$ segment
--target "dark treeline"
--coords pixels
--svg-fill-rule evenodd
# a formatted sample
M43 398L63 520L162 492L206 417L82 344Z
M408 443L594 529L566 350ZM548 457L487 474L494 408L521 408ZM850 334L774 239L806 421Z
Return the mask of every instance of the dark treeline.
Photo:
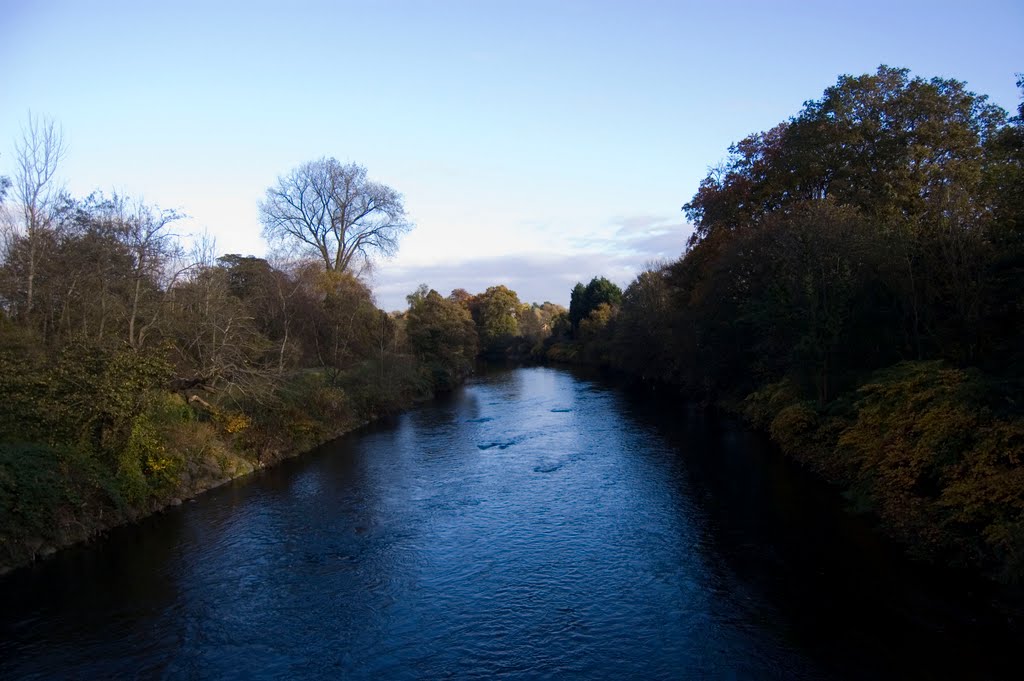
M59 130L51 122L32 118L18 146L14 182L1 178L4 234L0 278L0 567L16 564L314 446L367 421L456 386L471 370L479 352L525 356L549 334L558 305L521 305L515 293L499 285L475 296L460 290L445 299L424 286L409 296L409 310L390 314L378 309L360 274L372 256L395 252L398 236L408 229L400 194L367 178L365 168L328 159L306 163L278 180L259 207L265 236L279 247L280 261L234 254L215 257L214 245L200 237L187 253L174 229L180 215L115 195L74 198L54 187L53 178L64 148Z
M553 354L611 366L640 380L674 385L688 395L737 410L770 433L785 451L844 488L859 507L875 511L889 530L921 556L975 566L1008 581L1024 579L1024 183L1024 104L1012 118L955 80L911 78L906 70L882 67L874 74L842 78L788 121L730 146L728 160L710 172L684 210L696 228L685 254L675 262L643 273L615 300L572 323L576 336Z

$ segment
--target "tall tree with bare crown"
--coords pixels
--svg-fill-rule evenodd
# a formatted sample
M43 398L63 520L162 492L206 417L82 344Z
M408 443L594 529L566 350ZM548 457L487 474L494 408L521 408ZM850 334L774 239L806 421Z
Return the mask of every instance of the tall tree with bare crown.
M278 179L277 184L269 188L259 210L264 236L269 242L291 248L304 255L311 255L322 261L327 271L346 272L378 255L389 256L396 252L400 235L412 228L407 218L401 194L389 186L369 180L366 168L354 163L342 164L332 157L305 163Z

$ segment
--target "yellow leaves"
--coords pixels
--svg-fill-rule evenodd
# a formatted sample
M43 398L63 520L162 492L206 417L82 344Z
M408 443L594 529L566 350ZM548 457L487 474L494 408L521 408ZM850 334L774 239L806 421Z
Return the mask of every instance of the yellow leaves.
M772 421L770 427L770 432L773 438L783 447L791 446L795 441L813 430L817 423L817 412L805 403L796 403L783 408Z
M800 401L799 391L791 381L784 380L769 384L750 394L745 399L743 405L743 414L757 426L762 428L768 426L779 412L788 405Z
M956 461L966 445L965 440L976 428L978 417L977 409L968 403L966 388L971 379L964 371L945 368L941 362L906 362L880 374L877 381L861 388L856 422L842 433L838 445L857 458L864 476L877 478L892 491L896 488L910 491L928 478L932 480L942 477L943 468Z
M579 330L579 338L585 341L598 337L608 325L617 312L618 309L607 303L602 302L595 307L586 318L580 321Z
M155 455L151 452L146 458L146 470L152 475L158 475L165 471L173 466L173 461L165 457Z
M983 555L1000 565L1006 579L1022 573L1024 566L1024 418L994 415L977 396L985 393L981 375L948 367L940 362L907 362L875 375L877 380L861 389L856 422L842 432L836 450L854 456L859 473L859 484L868 490L885 522L916 544L955 545L963 551Z
M942 497L941 503L953 510L956 517L964 521L971 521L982 515L991 514L997 511L1000 516L1018 516L1024 522L1024 471L1021 461L1024 457L1024 419L1018 418L1011 420L996 420L979 431L972 447L966 451Z
M240 413L230 413L222 416L222 425L226 433L231 434L236 434L250 427L251 423L251 419L245 415Z

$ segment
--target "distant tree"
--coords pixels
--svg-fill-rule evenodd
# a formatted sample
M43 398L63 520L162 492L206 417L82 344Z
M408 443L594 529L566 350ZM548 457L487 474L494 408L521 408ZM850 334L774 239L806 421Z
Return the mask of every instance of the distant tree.
M555 319L566 312L565 308L550 302L546 302L541 305L534 303L528 306L524 305L519 316L520 326L520 335L534 345L543 341L552 335Z
M406 301L411 309L424 300L431 290L426 283L421 283L416 290L406 296Z
M582 340L593 340L601 334L611 321L614 315L613 308L607 303L601 303L580 323L580 336Z
M457 288L452 290L448 297L449 300L458 304L468 309L473 297L465 288Z
M578 328L580 321L586 317L585 311L584 313L586 288L581 282L577 282L573 288L570 297L569 318L573 333Z
M570 305L570 319L573 325L574 332L578 331L581 322L589 316L600 304L607 304L614 307L619 305L622 300L622 291L618 286L604 277L595 277L584 287L581 283L577 283L571 294Z
M596 308L603 303L613 306L620 305L622 298L622 292L619 286L610 281L604 277L596 277L588 283L585 293L585 307L589 308L588 313Z
M432 382L441 389L451 389L471 370L477 351L477 336L473 321L467 309L452 300L441 297L437 292L423 285L408 297L410 307L406 317L406 330L409 343L419 359L430 373Z
M553 315L551 322L551 336L555 339L563 341L571 338L572 328L568 312L563 308L562 312Z
M284 371L289 349L293 344L292 336L295 313L295 301L300 285L297 279L274 267L264 259L234 254L228 254L217 258L218 265L227 270L227 282L231 294L244 301L258 322L261 332L269 339L273 340L277 348L278 374Z
M370 290L361 280L349 273L333 271L321 271L312 279L318 302L309 319L312 324L312 337L317 360L326 371L329 379L336 383L341 377L342 372L365 357L374 356L379 340L383 313L376 307Z
M227 283L232 294L242 299L250 299L261 294L267 286L267 280L272 276L273 268L265 259L251 256L242 256L238 254L226 254L215 259L219 265L227 270Z
M265 199L259 204L259 212L265 238L272 243L282 244L320 259L328 271L347 272L360 260L367 261L376 254L388 256L396 252L400 235L412 227L407 218L401 194L388 186L368 180L366 168L353 163L343 165L333 158L323 158L300 165L267 190Z
M627 288L623 295L616 337L618 350L613 356L616 365L645 380L663 380L667 363L664 355L669 344L670 299L666 267L643 271Z
M519 334L519 316L522 306L517 293L501 284L490 288L474 297L471 307L472 315L477 327L481 348L486 351L497 352L505 349L510 341Z

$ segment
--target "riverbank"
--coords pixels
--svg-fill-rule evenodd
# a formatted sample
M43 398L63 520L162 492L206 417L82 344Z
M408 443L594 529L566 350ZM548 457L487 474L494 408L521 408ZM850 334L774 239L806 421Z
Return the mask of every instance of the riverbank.
M967 570L1016 590L1024 577L1024 470L1024 419L1018 416L1013 384L971 369L961 369L940 361L903 362L866 376L860 383L824 402L806 399L799 388L787 380L763 385L748 394L723 390L696 394L666 380L639 375L585 343L555 343L547 355L554 362L603 368L637 384L669 393L672 399L693 401L723 409L770 437L782 453L837 489L851 513L871 515L888 537L898 543L910 557L935 565ZM1010 599L1020 603L1020 593L1013 593Z
M308 370L291 374L258 401L228 400L225 396L154 389L145 391L145 405L131 425L126 439L112 462L96 455L88 446L64 442L3 442L0 451L0 575L48 557L69 546L95 539L114 527L138 521L236 479L300 455L382 417L398 412L435 395L435 388L410 359L381 374L372 367L358 367L330 379L321 371Z
M170 677L260 675L270 668L295 677L389 678L413 673L428 677L489 675L601 678L672 678L682 667L693 673L798 679L1014 678L1017 637L997 618L966 606L963 586L929 579L929 572L899 557L866 523L843 512L840 498L730 416L621 390L595 372L536 367L512 370L483 368L466 387L246 480L212 492L197 502L111 533L102 541L67 551L0 582L0 596L8 606L0 617L0 677L64 676L107 678L143 672Z

